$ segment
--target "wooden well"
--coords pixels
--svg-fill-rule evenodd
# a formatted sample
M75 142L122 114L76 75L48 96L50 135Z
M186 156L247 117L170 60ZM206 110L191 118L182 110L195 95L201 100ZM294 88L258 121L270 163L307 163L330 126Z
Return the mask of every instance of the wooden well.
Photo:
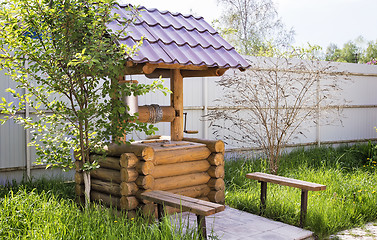
M108 150L108 155L105 159L99 155L91 155L91 159L99 162L100 168L91 172L91 199L95 201L99 201L106 205L110 205L119 209L129 212L129 216L134 216L137 208L145 214L155 214L156 206L152 203L140 199L140 194L146 191L157 190L162 190L195 198L223 204L225 199L224 190L224 143L221 141L216 141L193 139L185 139L185 141L168 141L164 140L146 141L129 145L111 145ZM76 194L82 199L84 195L84 187L83 178L79 165L75 174L76 188ZM180 211L177 209L170 209L170 211Z

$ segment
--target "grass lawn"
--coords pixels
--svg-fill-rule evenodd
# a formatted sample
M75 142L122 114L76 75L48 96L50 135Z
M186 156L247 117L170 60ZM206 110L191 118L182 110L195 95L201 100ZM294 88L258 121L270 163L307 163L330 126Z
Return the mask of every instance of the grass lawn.
M314 148L307 150L297 150L283 156L278 175L327 185L326 191L308 193L308 213L305 228L314 232L321 239L342 230L358 226L377 219L377 183L376 162L372 161L373 145L357 145L352 147L328 148ZM268 173L266 160L254 160L234 159L225 163L226 197L226 205L256 214L259 214L260 192L260 185L257 181L244 178L247 173L259 171ZM298 226L300 217L301 190L290 187L268 184L266 210L263 216L272 219Z
M182 226L173 226L166 218L161 228L154 224L148 224L143 218L131 219L114 215L111 210L94 205L85 210L81 210L74 202L74 185L57 180L38 180L32 183L28 182L10 187L0 186L0 239L198 239L195 225L185 235L182 231ZM279 171L279 175L327 185L327 190L319 192L309 192L308 209L307 219L305 228L315 232L320 239L324 238L343 229L348 229L377 219L377 183L376 162L372 161L373 151L373 145L358 145L353 147L327 148L315 148L307 150L298 150L284 156ZM226 194L226 204L255 214L259 214L260 192L260 184L253 180L249 180L245 178L246 173L258 171L267 172L268 167L265 160L228 159L225 166ZM293 225L298 225L300 216L300 190L274 184L268 184L267 207L263 216Z
M196 227L191 228L185 235L182 231L182 225L173 227L171 222L167 219L161 224L161 228L156 224L148 224L143 218L130 219L114 215L110 209L100 207L94 205L85 210L81 210L74 202L74 184L66 184L61 181L39 180L32 183L25 183L12 188L8 187L0 187L0 239L94 239L138 239L142 240L147 239L153 240L160 239L185 239L189 240L194 239L199 239L197 234Z

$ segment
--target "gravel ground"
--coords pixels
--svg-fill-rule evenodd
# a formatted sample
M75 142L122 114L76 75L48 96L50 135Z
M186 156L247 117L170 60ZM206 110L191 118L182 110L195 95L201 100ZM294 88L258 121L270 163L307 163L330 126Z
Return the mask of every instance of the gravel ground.
M331 236L330 239L349 240L377 240L377 222L372 222L374 223L369 223L362 227L343 231Z

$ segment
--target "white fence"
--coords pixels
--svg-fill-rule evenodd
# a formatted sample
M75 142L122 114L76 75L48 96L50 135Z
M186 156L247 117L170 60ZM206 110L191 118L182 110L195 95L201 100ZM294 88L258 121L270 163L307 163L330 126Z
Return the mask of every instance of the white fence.
M342 86L343 90L339 94L342 98L347 100L347 103L341 102L332 106L334 108L343 107L343 114L342 123L335 125L323 125L319 124L307 127L306 138L301 137L291 144L296 145L304 145L315 144L319 142L326 143L348 143L364 141L371 139L376 140L377 134L374 128L377 124L377 66L361 65L363 64L335 63L336 66L339 71L347 71L352 81ZM8 122L0 127L0 184L7 179L20 179L25 171L31 171L31 176L38 176L45 173L40 167L33 164L35 158L35 154L33 150L27 148L28 136L27 132L13 122ZM220 79L216 77L209 77L205 78L184 78L184 111L187 112L187 130L199 130L198 134L184 136L210 139L214 139L213 129L209 125L209 123L203 120L202 116L206 115L208 111L221 107L214 100L223 94L220 87L215 82ZM170 97L158 92L139 97L139 105L149 104L170 105ZM6 88L14 86L7 76L0 72L0 97L10 98L5 92ZM159 123L155 125L160 129L156 134L161 135L170 135L170 123ZM142 83L147 83L152 81L143 76L132 76L132 79L137 80ZM236 144L226 146L228 151L237 150L241 150ZM131 134L136 139L146 137L141 134ZM33 115L32 110L19 113ZM165 79L165 85L169 88L169 80Z

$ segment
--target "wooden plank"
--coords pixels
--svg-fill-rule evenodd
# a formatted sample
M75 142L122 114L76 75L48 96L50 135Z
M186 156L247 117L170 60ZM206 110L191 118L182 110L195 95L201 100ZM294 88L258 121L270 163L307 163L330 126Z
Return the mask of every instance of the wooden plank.
M158 204L164 205L172 207L179 209L182 209L182 211L189 211L196 214L207 216L211 215L215 213L215 209L211 207L209 207L198 205L194 203L188 202L175 198L171 198L167 196L162 195L150 192L147 193L142 195L144 199L154 202Z
M273 183L286 186L294 187L310 191L319 191L326 190L326 186L324 185L319 184L300 180L283 177L259 172L255 172L253 173L248 173L246 176L247 178L260 181Z
M195 214L203 215L204 216L208 216L213 214L217 212L216 211L215 208L197 203L192 201L187 201L183 199L178 198L167 195L162 191L150 191L152 192L148 192L141 194L144 199L160 204L169 206L177 208L182 208L183 211L189 211ZM191 199L198 201L202 201L202 200L190 198Z
M161 195L167 196L173 198L175 198L181 200L185 200L185 201L203 205L203 206L215 208L216 212L220 212L224 210L225 210L225 206L223 205L207 201L189 197L180 195L165 191L156 190L151 192L159 193Z

